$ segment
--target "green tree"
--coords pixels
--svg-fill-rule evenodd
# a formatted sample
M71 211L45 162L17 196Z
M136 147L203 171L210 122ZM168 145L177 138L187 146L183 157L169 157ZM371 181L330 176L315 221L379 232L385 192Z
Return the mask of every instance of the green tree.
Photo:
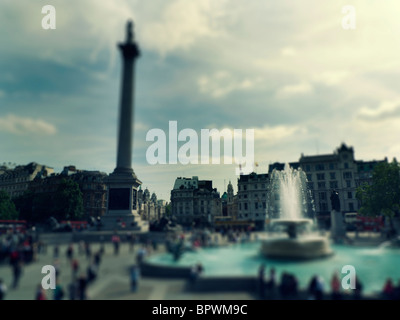
M32 217L33 213L32 206L33 208L34 193L30 190L26 190L23 194L19 196L14 199L13 200L16 208L19 213L19 218L23 220L32 221L33 221Z
M78 184L74 181L70 179L62 179L62 180L54 196L53 201L53 209L55 218L59 220L79 220L83 218L84 213L83 200L83 196Z
M13 201L11 199L9 195L5 191L1 190L0 191L0 219L9 220L10 220L18 219L18 211L17 211Z
M400 215L400 168L398 163L395 159L390 163L383 162L377 165L374 169L372 179L372 184L370 185L365 184L357 188L356 197L361 203L361 207L359 211L361 215L372 216L378 216L383 215L388 218L393 230L393 225L392 218Z

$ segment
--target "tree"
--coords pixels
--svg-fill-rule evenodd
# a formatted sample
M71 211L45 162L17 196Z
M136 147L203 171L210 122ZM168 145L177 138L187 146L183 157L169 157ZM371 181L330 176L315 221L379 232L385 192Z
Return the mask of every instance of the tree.
M83 218L83 196L78 184L74 181L70 179L62 179L62 180L54 196L53 201L53 206L56 218L62 220L79 220Z
M390 163L385 163L387 162L379 163L374 169L372 179L372 184L370 185L365 184L357 188L356 196L361 202L360 214L368 216L378 216L383 215L388 218L393 229L392 217L400 216L400 168L398 163L395 159Z
M1 190L0 191L0 219L9 220L13 220L18 219L18 213L13 202L10 197L5 191Z

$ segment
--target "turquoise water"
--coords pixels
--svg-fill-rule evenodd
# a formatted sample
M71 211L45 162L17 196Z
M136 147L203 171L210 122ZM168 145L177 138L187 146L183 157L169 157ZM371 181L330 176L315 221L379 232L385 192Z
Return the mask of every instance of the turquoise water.
M271 260L262 256L260 252L261 243L253 242L254 243L235 244L218 248L202 248L195 252L185 252L179 261L175 262L171 254L163 254L150 257L149 261L157 264L173 266L190 266L198 262L203 263L205 276L257 275L258 269L261 263L265 263L268 272L274 266L279 280L282 272L286 271L296 275L299 282L300 288L306 288L311 277L315 274L322 276L325 282L325 290L330 291L329 281L336 270L341 276L342 267L346 265L354 266L358 277L363 284L365 293L374 293L382 290L386 278L391 277L397 286L400 279L400 249L378 248L366 248L332 245L335 254L328 258L317 260L297 262L293 261L281 261ZM347 274L343 273L342 278Z

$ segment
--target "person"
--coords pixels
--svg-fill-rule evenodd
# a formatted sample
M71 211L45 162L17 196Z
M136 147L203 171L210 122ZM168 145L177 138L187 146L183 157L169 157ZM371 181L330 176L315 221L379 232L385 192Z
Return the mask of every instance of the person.
M146 245L142 245L137 254L137 264L140 266L144 259L147 253L145 246Z
M76 280L72 280L68 287L69 293L69 300L75 300L77 296L77 292L78 288L77 286L77 282Z
M57 245L54 246L53 255L54 259L58 259L59 255L59 246Z
M72 270L72 272L73 278L75 279L77 274L79 270L79 262L76 258L74 259L73 260L71 264Z
M394 298L394 294L395 290L392 279L390 278L389 277L386 281L382 290L382 294L384 299L392 300Z
M79 277L78 282L78 289L77 287L78 292L78 296L79 300L86 300L87 296L86 295L87 279L83 274Z
M318 300L322 300L323 298L324 286L325 286L323 278L321 276L317 276L316 288L315 295L315 299Z
M35 295L35 300L47 300L47 298L44 290L41 284L38 284L37 287Z
M398 281L398 285L394 288L394 300L400 300L400 278Z
M335 272L332 277L331 282L331 294L332 300L339 300L341 299L341 295L340 291L341 285L337 272Z
M101 261L101 251L97 251L94 256L94 262L97 268L99 268Z
M97 275L97 269L95 264L93 263L92 263L88 266L87 271L87 282L90 283L96 279Z
M309 283L308 289L309 299L315 299L316 294L318 277L317 275L313 275Z
M197 278L197 269L196 265L192 265L190 273L190 280L193 285L196 282Z
M137 291L140 275L140 270L138 266L137 265L133 265L131 268L130 278L131 282L131 290L132 292L136 292Z
M57 279L56 286L54 292L54 300L62 300L64 297L64 290L62 286Z
M68 260L71 261L73 257L73 246L74 245L70 244L67 249L66 254Z
M120 239L119 235L115 233L112 237L112 239L111 239L114 246L114 254L117 255L119 254L119 251Z
M355 289L353 290L354 294L354 299L357 300L361 299L362 297L363 284L361 282L358 277L357 275L356 278Z
M20 261L19 261L12 266L13 270L13 283L12 288L15 289L18 287L19 282L22 272L22 265Z
M261 299L264 299L265 297L265 268L266 268L264 263L260 265L258 273L258 284L260 292L259 293Z
M275 268L271 268L270 270L269 277L267 283L267 289L270 295L274 295L273 294L275 290L276 284L276 273Z
M91 249L90 244L89 242L85 242L85 248L86 258L89 260L91 257Z
M4 300L4 299L6 295L7 290L7 286L4 284L3 279L0 279L0 300Z

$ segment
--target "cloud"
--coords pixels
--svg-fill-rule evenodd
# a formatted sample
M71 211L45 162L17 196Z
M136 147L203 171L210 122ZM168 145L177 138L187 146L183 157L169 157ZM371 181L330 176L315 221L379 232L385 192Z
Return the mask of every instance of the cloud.
M285 47L281 49L281 55L286 57L295 56L297 54L296 50L292 47Z
M296 135L294 134L303 133L307 130L296 125L291 126L289 125L278 125L276 126L266 126L259 128L255 128L255 139L259 141L267 141L271 142L280 141L284 139Z
M225 71L219 71L210 76L200 76L197 82L198 86L200 92L208 94L215 98L219 98L225 96L234 91L242 91L247 90L252 88L260 82L262 78L258 78L251 81L249 78L237 79L231 74Z
M349 72L342 70L338 70L334 71L329 71L321 73L315 76L314 79L317 82L323 83L327 86L332 86L340 84L347 78L349 77Z
M400 99L391 101L383 101L377 108L363 107L359 109L358 115L361 119L369 121L383 120L387 119L391 119L394 117L400 117Z
M314 90L313 89L312 85L308 82L304 81L302 82L297 84L291 85L287 85L277 90L276 97L279 98L287 98L294 95L301 95L310 93Z
M149 23L143 31L143 40L146 47L157 51L163 55L171 51L179 49L187 49L199 39L203 37L217 37L222 34L221 25L219 22L219 18L224 15L224 9L226 1L200 0L196 1L176 0L168 3L162 12L161 16Z
M51 135L56 134L57 130L55 126L41 119L24 118L11 114L4 117L0 117L0 131L6 132L19 135L28 135L32 134L45 135Z

